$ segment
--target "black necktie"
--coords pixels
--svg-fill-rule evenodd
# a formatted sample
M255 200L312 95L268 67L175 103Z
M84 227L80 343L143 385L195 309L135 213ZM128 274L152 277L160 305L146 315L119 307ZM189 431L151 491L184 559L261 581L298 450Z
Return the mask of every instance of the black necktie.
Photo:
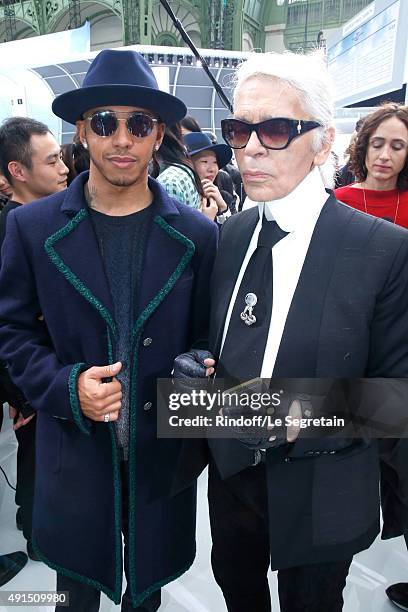
M246 380L260 376L269 330L272 311L273 291L272 248L280 240L286 236L287 232L281 230L275 221L267 221L264 217L256 248L248 263L240 285L232 312L227 333L220 357L216 372L217 378L222 378Z

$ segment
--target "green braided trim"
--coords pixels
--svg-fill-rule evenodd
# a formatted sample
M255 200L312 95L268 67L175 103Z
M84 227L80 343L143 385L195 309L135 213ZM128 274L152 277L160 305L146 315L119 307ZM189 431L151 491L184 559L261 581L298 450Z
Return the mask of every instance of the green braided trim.
M77 391L77 378L82 369L85 364L83 363L78 363L73 366L68 379L69 396L71 409L73 414L74 420L79 429L84 433L89 435L91 430L90 424L87 424L83 418L79 403Z
M109 423L112 449L113 471L114 495L115 535L115 592L112 591L99 582L72 571L64 568L52 562L41 552L34 538L32 540L34 550L40 559L50 567L59 573L73 579L77 580L105 593L115 604L119 604L121 601L123 569L122 554L121 513L121 495L120 472L115 429L113 423ZM72 408L74 415L75 421L80 429L89 435L89 430L82 426L82 420L81 413L79 409L76 391L76 375L84 364L79 363L74 366L70 376L70 392L71 406L76 405ZM113 354L111 337L109 328L107 328L108 336L108 362L110 365L113 361ZM71 390L71 378L73 382L74 403L72 400Z
M130 592L134 606L133 593L137 592L135 581L136 571L134 564L133 543L135 539L135 515L134 508L135 504L136 476L135 446L136 434L138 366L138 354L139 342L143 326L171 290L184 271L194 254L195 246L193 242L172 227L161 217L157 215L154 220L170 237L180 242L187 248L178 265L165 284L138 317L132 333L132 344L134 348L129 413L130 422L129 439L129 563ZM149 589L153 592L159 588L161 583L156 583L146 591L139 597L146 598ZM178 575L164 580L163 585L175 579Z
M195 246L192 241L169 225L163 218L157 215L154 219L154 222L162 228L172 238L182 243L186 248L186 252L181 259L178 265L165 284L147 306L139 316L132 332L132 340L134 340L139 330L171 290L187 266L194 254L195 250Z
M110 313L106 308L93 294L89 289L74 273L63 261L54 248L54 244L68 235L88 214L87 209L81 209L74 218L69 221L65 226L47 238L44 244L45 250L51 261L68 281L98 312L104 319L108 325L112 330L115 335L116 332L116 325Z
M195 550L192 560L182 569L171 576L164 579L147 588L143 593L132 599L132 606L137 607L141 605L145 599L164 586L172 582L177 579L187 571L189 570L192 565L194 561L195 555Z
M107 327L107 331L108 351L108 363L110 366L113 362L113 344L111 335L109 327Z
M115 540L115 593L121 593L122 587L123 564L122 555L122 532L121 527L122 505L121 478L115 426L113 422L108 424L111 438L113 476L114 494ZM108 344L108 363L113 364L113 350L111 334L108 326L107 330Z
M115 604L120 604L121 600L121 586L118 591L116 583L115 591L111 590L104 585L97 581L67 569L51 561L43 554L39 548L34 536L33 535L31 541L36 554L45 564L59 573L67 577L78 581L94 588L105 593Z

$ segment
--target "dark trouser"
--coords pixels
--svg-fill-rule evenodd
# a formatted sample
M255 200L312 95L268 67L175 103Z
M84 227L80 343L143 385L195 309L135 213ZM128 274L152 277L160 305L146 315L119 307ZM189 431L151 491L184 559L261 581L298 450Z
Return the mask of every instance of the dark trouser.
M90 586L86 585L57 573L57 591L69 591L69 599L70 603L69 607L56 606L55 610L59 612L69 611L74 612L98 612L100 604L100 591ZM156 612L160 606L161 600L161 590L154 593L144 601L141 605L136 608L132 607L130 599L125 592L122 598L121 608L122 612L134 611L143 612Z
M408 533L408 475L406 467L408 463L408 439L384 439L379 441L381 476L381 503L383 518L383 524L382 537L385 539L396 537ZM407 547L408 545L408 538L406 537Z
M26 540L31 540L34 491L35 467L35 448L36 426L36 416L34 416L28 424L16 430L15 434L18 442L17 459L17 478L16 493L15 497L16 505L21 507L20 516L23 529L23 534Z
M271 612L271 602L267 576L270 563L270 550L268 530L266 481L265 476L265 465L261 463L223 481L213 463L210 467L209 494L210 520L213 544L212 553L212 566L215 579L223 592L228 612ZM278 571L278 587L281 612L341 612L343 605L342 595L352 558L341 562L313 564Z
M64 612L68 610L72 612L98 612L100 603L100 591L92 587L57 573L57 591L69 591L69 597L70 603L69 607L56 606L55 612ZM128 572L128 499L127 468L126 463L122 461L121 468L122 490L122 530L124 537L124 558L125 574L129 585ZM148 597L136 608L132 607L128 585L122 598L121 609L124 612L132 611L145 612L156 612L161 604L161 590L155 591L152 595Z

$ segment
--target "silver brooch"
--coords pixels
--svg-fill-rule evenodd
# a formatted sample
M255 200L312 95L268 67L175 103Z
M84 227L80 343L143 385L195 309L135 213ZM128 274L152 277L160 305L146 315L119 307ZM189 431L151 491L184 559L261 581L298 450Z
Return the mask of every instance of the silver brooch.
M253 313L253 309L257 303L257 296L253 293L248 293L245 297L245 303L246 305L243 311L240 315L241 320L247 325L249 326L253 325L256 321L256 317Z

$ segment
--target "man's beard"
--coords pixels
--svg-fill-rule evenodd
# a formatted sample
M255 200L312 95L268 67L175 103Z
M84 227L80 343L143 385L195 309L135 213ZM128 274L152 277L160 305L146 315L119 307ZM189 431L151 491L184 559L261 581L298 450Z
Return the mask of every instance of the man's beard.
M100 175L104 177L105 180L114 186L123 187L129 187L141 181L140 180L145 177L148 164L144 166L139 166L136 174L132 173L132 175L123 174L118 176L110 175L106 170L103 165L93 158L92 154L90 152L90 159L95 167L96 167ZM136 164L139 160L135 162Z
M116 178L110 179L107 175L103 174L103 175L110 184L115 186L124 187L131 186L137 182L139 181L140 175L136 176L135 178L131 177L126 177L124 176Z

